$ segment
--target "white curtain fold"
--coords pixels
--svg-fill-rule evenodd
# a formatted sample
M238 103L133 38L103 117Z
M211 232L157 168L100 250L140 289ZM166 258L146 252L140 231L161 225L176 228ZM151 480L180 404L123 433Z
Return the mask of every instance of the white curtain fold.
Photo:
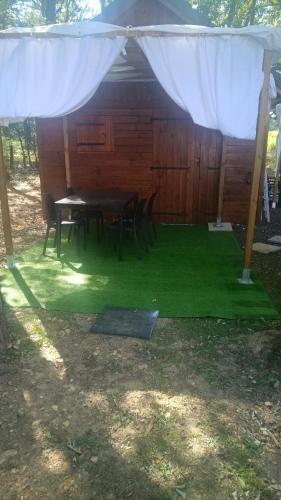
M175 37L154 37L146 36L138 38L138 43L148 59L157 78L167 93L181 108L190 113L195 123L208 128L220 130L223 135L244 139L255 139L259 101L259 97L263 81L263 47L251 39L244 36L226 36L213 37L199 36Z
M19 39L8 39L0 41L0 66L1 70L0 85L0 123L16 122L28 117L52 117L64 115L72 112L84 105L95 93L99 85L117 57L125 46L126 38L122 36L111 38L97 38L89 36L78 38L71 38L66 36L61 38L50 38L50 39L26 37Z

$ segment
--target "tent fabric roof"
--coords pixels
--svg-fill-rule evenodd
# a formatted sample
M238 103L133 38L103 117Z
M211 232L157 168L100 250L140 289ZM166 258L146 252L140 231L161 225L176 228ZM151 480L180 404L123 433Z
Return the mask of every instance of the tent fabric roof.
M157 34L160 36L208 36L244 36L249 37L261 44L263 48L275 52L281 53L281 27L263 26L260 25L241 28L220 28L192 25L160 25L126 28L114 25L92 21L82 21L84 22L67 23L29 28L12 28L0 31L0 38L24 36L34 36L39 37L50 36L72 36L76 37L93 36L126 36L130 37L149 36L154 36Z
M20 35L21 36L34 36L38 37L46 35L53 36L51 35L81 37L93 35L105 35L114 32L120 32L120 35L124 35L126 28L125 28L111 24L93 21L80 21L82 22L64 23L50 25L38 26L30 28L22 27L15 27L4 30L0 30L0 38L11 37Z
M157 31L163 34L170 34L177 35L175 34L190 36L244 36L252 38L259 42L265 49L281 52L281 27L265 26L259 25L240 28L221 28L191 25L162 25L160 26L147 26L135 28L132 28L132 32L137 30L148 36L152 32Z
M195 123L220 130L227 135L240 138L254 138L259 95L263 79L262 64L264 48L281 53L281 28L259 26L237 29L179 25L163 25L128 28L92 21L30 28L15 28L0 32L0 64L2 69L0 83L2 97L0 115L4 122L27 117L44 117L61 116L81 107L93 96L99 84L107 76L110 81L157 78L170 96L186 111L190 111L190 95L197 92L192 104L199 103L191 114ZM136 41L142 50L142 59L137 57ZM237 110L240 116L234 121ZM230 121L236 128L228 127ZM242 121L247 129L242 130ZM232 106L227 112L229 102Z

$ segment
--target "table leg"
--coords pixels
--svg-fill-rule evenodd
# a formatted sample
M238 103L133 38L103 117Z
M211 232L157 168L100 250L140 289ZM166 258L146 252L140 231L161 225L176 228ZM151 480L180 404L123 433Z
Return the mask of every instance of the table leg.
M60 258L61 246L61 209L60 207L56 207L56 241L57 257Z

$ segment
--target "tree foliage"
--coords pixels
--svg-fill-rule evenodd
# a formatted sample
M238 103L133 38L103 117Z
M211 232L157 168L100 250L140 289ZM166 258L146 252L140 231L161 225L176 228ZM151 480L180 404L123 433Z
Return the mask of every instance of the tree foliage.
M281 0L191 0L190 4L206 17L215 25L218 26L241 27L256 24L262 24L281 25Z
M114 2L114 0L100 0L101 10L102 10L108 5Z
M79 21L85 19L92 18L96 15L96 10L88 0L0 0L0 29L1 29L11 26L30 26L46 24L54 24L58 22Z
M88 0L0 0L0 28L16 25L25 26L30 26L38 24L48 24L58 22L76 21L91 17L94 17L95 11ZM228 26L239 27L254 24L262 24L281 25L281 0L189 0L189 3L212 22L215 26ZM101 7L102 9L116 0L100 0Z

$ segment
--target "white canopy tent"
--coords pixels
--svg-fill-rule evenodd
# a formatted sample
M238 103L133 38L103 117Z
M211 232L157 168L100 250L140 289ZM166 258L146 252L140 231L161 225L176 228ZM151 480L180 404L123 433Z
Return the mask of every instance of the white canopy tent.
M67 115L85 104L95 93L99 85L114 62L124 49L128 38L134 37L145 54L159 82L174 101L192 116L194 122L202 126L220 130L222 134L243 139L257 139L257 149L253 180L243 278L245 282L249 282L250 274L249 268L260 177L262 167L263 139L265 135L269 84L272 55L281 51L281 28L263 27L259 26L237 29L166 25L127 29L98 22L83 22L32 28L11 29L0 32L0 124L4 125L30 117L50 117ZM6 190L4 179L4 164L2 157L0 172L0 189L4 230L8 260L8 264L13 265L13 249Z
M262 65L264 48L276 51L281 45L281 29L258 27L235 29L210 28L194 26L157 26L127 29L111 25L89 21L82 23L65 24L29 29L25 28L0 31L0 65L1 69L0 88L0 123L4 124L21 120L28 117L53 117L68 114L83 106L94 94L104 77L124 48L128 37L134 37L145 54L158 80L172 99L182 108L191 114L194 122L202 126L219 130L225 135L242 139L255 139L259 99L263 78Z

